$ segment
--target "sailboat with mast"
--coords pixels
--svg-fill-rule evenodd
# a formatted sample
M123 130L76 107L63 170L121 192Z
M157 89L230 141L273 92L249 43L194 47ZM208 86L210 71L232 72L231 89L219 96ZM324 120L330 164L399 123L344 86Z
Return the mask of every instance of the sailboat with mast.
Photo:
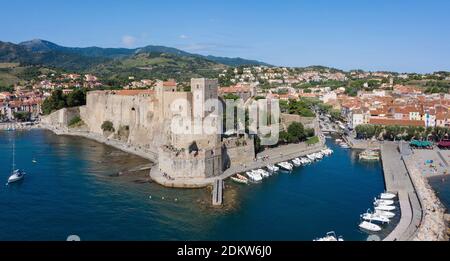
M8 179L7 185L12 183L17 182L23 179L25 175L25 173L23 170L17 169L15 167L15 139L13 142L13 154L12 171L11 175Z

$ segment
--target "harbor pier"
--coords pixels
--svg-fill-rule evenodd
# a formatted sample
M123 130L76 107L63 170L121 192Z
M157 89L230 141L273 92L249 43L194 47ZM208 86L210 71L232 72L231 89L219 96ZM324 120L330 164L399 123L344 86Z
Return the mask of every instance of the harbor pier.
M410 175L403 159L403 155L400 153L398 144L394 143L386 143L381 146L381 151L384 177L386 189L388 192L397 193L400 206L401 216L399 224L395 228L384 240L387 241L404 241L411 240L414 236L422 220L422 207L410 177Z
M217 179L213 184L212 198L212 202L213 206L218 206L222 205L223 199L223 193L224 183L222 179Z

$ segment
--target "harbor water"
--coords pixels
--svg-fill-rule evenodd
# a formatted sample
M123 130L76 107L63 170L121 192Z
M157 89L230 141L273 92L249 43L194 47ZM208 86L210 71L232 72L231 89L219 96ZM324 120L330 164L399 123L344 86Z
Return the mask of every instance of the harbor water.
M12 142L16 144L16 165L27 172L25 179L19 183L0 187L0 240L64 240L70 235L77 235L83 240L309 240L323 236L329 231L335 231L346 240L366 240L369 235L358 229L361 214L372 206L373 198L385 189L380 163L359 162L355 152L339 148L332 141L328 141L329 146L335 151L333 155L311 165L298 168L292 173L278 173L259 184L241 185L226 181L225 206L218 208L211 207L211 195L207 189L188 190L164 188L148 181L148 171L128 172L134 168L148 164L145 160L122 152L110 147L83 138L59 136L43 129L30 131L0 132L0 182L6 182L11 171L12 153Z
M429 181L430 186L435 190L436 194L439 198L440 200L447 210L447 214L450 208L450 175L445 175L447 176L442 176L430 178Z

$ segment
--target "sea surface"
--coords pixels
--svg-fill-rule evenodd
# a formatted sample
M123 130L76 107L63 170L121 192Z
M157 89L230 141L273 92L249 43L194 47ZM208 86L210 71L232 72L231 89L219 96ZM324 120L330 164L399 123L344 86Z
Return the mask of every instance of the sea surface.
M128 172L134 168L145 165L147 161L99 143L82 138L59 136L43 129L19 132L0 132L0 182L6 183L12 167L12 143L16 144L16 165L27 172L25 179L19 183L10 185L0 185L0 240L65 240L70 235L77 235L83 240L309 240L323 236L329 231L335 231L346 240L366 240L369 235L358 229L361 214L371 207L373 198L385 189L380 163L366 163L358 161L355 152L338 148L332 140L327 143L336 153L314 164L296 169L292 174L280 173L265 180L261 184L243 185L226 182L225 207L212 208L210 192L206 189L186 190L164 188L156 184L147 182L147 172ZM387 234L394 224L390 224L378 237Z
M450 206L450 177L448 174L447 176L435 177L429 179L429 182L431 186L435 191L440 200L447 210L447 212L449 212Z

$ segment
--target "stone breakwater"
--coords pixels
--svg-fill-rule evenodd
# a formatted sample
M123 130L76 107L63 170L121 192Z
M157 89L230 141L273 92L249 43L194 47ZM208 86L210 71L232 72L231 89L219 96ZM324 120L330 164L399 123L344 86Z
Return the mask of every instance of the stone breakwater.
M417 231L411 240L418 241L447 241L449 240L446 234L445 209L444 207L429 184L427 179L420 175L420 171L415 166L411 159L404 159L405 163L408 167L411 179L413 183L422 206L422 221Z

